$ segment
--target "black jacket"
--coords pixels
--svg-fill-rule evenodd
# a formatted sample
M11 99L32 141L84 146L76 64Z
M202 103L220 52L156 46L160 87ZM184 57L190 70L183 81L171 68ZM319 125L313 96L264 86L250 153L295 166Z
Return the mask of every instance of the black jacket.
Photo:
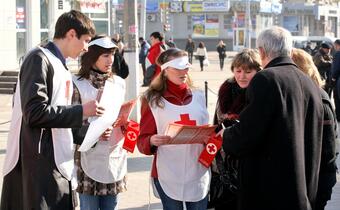
M39 48L31 52L25 59L21 67L19 76L20 82L20 90L22 111L23 115L20 136L20 155L17 164L13 170L4 177L1 199L1 210L49 210L72 209L72 200L70 188L70 182L61 175L55 164L54 158L53 141L51 132L51 128L65 128L80 127L82 123L82 105L68 106L51 106L54 70L44 54ZM40 153L38 152L40 147Z
M289 57L279 57L272 60L264 69L255 75L247 89L247 105L240 115L240 122L226 129L223 134L223 149L228 152L240 157L239 170L240 187L239 198L239 204L240 210L312 210L315 204L319 178L319 172L321 157L321 147L323 112L322 102L319 90L310 78L300 71Z

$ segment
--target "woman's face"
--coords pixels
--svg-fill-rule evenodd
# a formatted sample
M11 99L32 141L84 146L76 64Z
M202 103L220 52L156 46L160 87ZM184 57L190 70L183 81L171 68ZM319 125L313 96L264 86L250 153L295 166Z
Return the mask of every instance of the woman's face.
M106 73L110 71L111 70L114 59L114 57L112 53L104 53L99 56L96 62L93 67L98 70L104 73Z
M242 88L247 88L250 82L254 76L257 72L255 69L248 69L246 70L241 67L235 67L233 73L236 81L238 85Z
M173 83L177 85L181 85L187 82L188 74L189 68L181 70L182 69L178 69L171 67L169 67L164 70L165 72L166 70L165 74L168 80L169 80Z

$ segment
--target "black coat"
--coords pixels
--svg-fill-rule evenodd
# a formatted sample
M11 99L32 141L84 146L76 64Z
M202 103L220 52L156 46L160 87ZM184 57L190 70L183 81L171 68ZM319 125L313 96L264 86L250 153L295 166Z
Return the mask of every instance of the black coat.
M82 105L68 106L50 106L52 97L54 68L53 68L41 50L34 50L25 59L22 65L19 76L20 82L20 90L22 111L23 115L22 120L20 136L20 155L17 164L13 170L4 177L1 199L1 210L62 210L72 209L72 198L70 188L70 182L61 175L55 164L51 128L63 128L80 127L82 124ZM40 153L38 152L40 147Z
M240 181L239 204L241 210L311 210L315 203L318 184L321 153L321 147L323 112L322 101L318 87L303 73L298 69L289 57L278 57L270 62L264 70L256 74L247 89L247 105L240 115L240 122L225 130L223 136L223 149L227 152L240 156L239 175Z

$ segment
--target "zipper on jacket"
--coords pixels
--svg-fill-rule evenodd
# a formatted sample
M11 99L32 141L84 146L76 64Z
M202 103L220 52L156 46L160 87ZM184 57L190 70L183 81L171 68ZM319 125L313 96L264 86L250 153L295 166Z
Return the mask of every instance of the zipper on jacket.
M38 154L42 153L41 152L41 144L43 133L45 129L46 128L42 128L41 130L40 137L38 145Z

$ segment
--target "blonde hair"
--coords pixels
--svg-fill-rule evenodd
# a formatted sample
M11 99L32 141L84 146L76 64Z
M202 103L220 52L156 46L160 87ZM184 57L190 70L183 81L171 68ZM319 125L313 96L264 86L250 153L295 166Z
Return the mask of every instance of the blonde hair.
M319 87L322 87L324 84L324 80L323 82L317 68L314 63L313 60L312 56L305 51L301 49L293 48L291 53L291 57L294 62L298 67L301 71L308 75Z

